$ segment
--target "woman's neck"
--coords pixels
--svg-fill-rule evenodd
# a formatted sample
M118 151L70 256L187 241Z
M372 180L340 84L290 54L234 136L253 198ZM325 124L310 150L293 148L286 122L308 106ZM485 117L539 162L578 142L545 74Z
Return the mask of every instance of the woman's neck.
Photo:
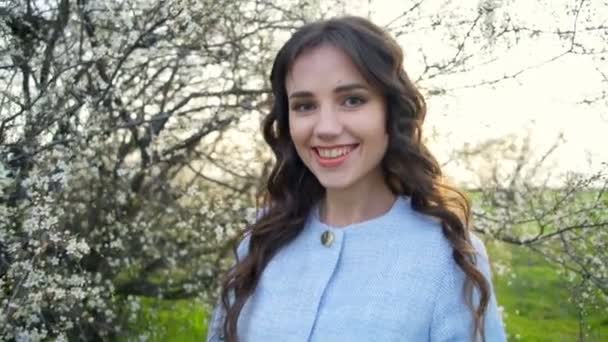
M325 197L321 201L319 208L319 217L322 222L330 226L337 227L344 227L356 223L366 221L384 214L390 210L396 200L396 196L392 193L385 183L380 186L371 186L364 189L353 189L345 190L327 189Z

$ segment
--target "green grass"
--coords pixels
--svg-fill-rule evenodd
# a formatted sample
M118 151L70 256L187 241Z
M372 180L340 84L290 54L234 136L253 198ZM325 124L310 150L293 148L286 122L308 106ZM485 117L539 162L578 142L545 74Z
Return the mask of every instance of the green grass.
M511 341L578 341L579 335L578 311L576 305L569 301L571 294L569 287L569 283L558 274L555 269L537 254L522 247L488 245L489 254L495 259L499 259L511 266L513 273L501 276L494 275L494 283L499 303L504 307L506 314L505 321ZM589 341L608 341L608 311L590 311L587 320L591 328L584 340Z
M141 307L136 316L136 320L129 325L130 331L124 338L119 339L119 341L139 341L139 336L147 336L146 341L154 342L179 341L205 341L207 332L207 319L208 315L204 304L195 300L162 300L151 298L142 298Z
M505 321L510 341L528 341L532 342L557 341L579 341L578 311L575 305L568 300L571 295L568 282L559 275L553 267L536 254L522 247L501 244L487 243L491 258L511 266L511 272L501 276L494 274L494 284L499 304L504 307L506 314ZM140 311L135 320L131 325L131 332L122 341L138 341L138 336L148 334L148 341L205 341L207 325L207 312L203 303L185 300L179 301L165 301L153 299L143 299ZM588 321L591 327L589 334L583 341L608 341L608 310L589 312Z

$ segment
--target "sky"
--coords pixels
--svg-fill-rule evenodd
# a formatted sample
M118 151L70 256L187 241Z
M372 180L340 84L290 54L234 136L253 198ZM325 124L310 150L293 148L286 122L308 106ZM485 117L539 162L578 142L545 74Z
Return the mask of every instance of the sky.
M570 171L587 173L600 167L601 162L608 162L608 101L603 101L592 106L579 103L582 99L597 95L602 87L607 88L608 82L601 83L601 75L595 68L603 68L608 75L608 55L603 65L595 64L589 56L569 54L549 63L542 63L564 51L563 44L551 37L551 39L523 40L504 53L499 60L467 75L456 75L439 79L442 87L457 88L487 74L489 79L528 67L532 67L516 78L500 82L493 87L480 87L451 90L448 96L428 98L429 109L426 129L433 128L442 136L429 144L440 160L445 159L453 147L467 143L474 144L488 139L511 135L521 137L529 134L534 153L543 154L562 133L564 140L553 156L551 163L561 174ZM568 28L572 25L572 16L557 13L567 13L566 6L574 1L551 1L551 7L542 6L542 1L514 1L506 1L521 22L530 21L537 27L548 29L557 27ZM390 22L395 16L414 3L414 1L373 0L370 7L368 1L362 1L358 7L347 8L348 13L366 16L371 13L371 20L380 25ZM406 69L412 78L416 78L417 68L423 64L416 60L416 50L421 47L439 54L445 49L445 42L435 41L424 35L411 34L400 40L411 70ZM442 1L429 0L422 3L429 8L440 8ZM451 170L455 178L467 178L466 174L456 168ZM590 8L583 8L579 17L583 19L584 11L597 11ZM604 12L597 14L608 19L608 6ZM594 38L580 34L579 39L589 39ZM468 5L474 6L480 1L471 1ZM590 158L592 165L587 164Z

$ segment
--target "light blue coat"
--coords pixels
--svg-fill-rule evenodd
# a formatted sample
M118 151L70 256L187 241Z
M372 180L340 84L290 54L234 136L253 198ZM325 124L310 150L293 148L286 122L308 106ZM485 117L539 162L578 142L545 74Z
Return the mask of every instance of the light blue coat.
M339 228L330 227L320 221L317 207L312 211L301 234L272 258L263 273L255 293L245 304L238 322L239 342L281 342L384 341L472 341L472 316L463 297L464 274L452 257L452 249L436 220L411 210L409 199L400 196L388 212L370 220ZM493 289L485 318L485 340L492 342L506 341L505 332L497 306ZM470 235L478 254L478 266L487 279L492 279L485 247L478 237ZM224 311L217 306L209 327L208 342L221 341L221 328ZM333 243L324 245L320 236L327 230L333 235ZM248 238L245 238L237 250L241 258L247 252Z

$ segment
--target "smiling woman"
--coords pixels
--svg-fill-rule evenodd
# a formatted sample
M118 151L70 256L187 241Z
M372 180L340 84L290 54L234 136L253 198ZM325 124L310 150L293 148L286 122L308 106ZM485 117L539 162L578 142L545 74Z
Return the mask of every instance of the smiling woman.
M382 30L363 18L344 17L308 24L297 31L278 52L271 74L274 104L263 125L265 139L275 154L276 162L267 182L264 211L253 225L247 229L237 251L237 262L222 282L222 301L216 308L209 331L208 341L468 341L474 340L505 341L505 336L491 281L490 265L483 243L469 231L469 203L462 193L444 183L439 165L421 141L421 128L426 112L424 100L403 69L403 54L396 42Z
M352 211L351 203L347 199L357 198L366 194L385 199L384 209L393 202L394 198L384 181L380 164L388 145L388 136L385 125L386 118L385 109L386 105L383 96L367 82L347 55L339 49L328 43L305 53L298 57L287 77L286 87L290 104L289 108L289 130L296 150L305 165L315 176L324 188L339 191L329 191L328 194L340 194L342 198L328 199L327 204L349 205L348 212Z

